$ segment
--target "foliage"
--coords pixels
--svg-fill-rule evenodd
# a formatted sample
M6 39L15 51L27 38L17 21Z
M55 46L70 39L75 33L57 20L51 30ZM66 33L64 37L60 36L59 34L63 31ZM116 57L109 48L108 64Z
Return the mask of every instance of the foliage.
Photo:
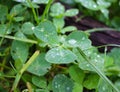
M1 62L0 65L0 77L1 81L0 86L0 91L9 92L7 91L13 92L11 91L18 92L51 92L49 91L58 92L83 92L84 88L88 90L93 90L97 92L112 92L112 91L119 92L120 79L118 79L120 76L120 65L118 55L120 49L118 48L113 49L110 53L106 54L99 53L96 47L92 46L91 42L89 38L89 33L78 30L75 26L70 25L66 26L64 18L76 16L79 12L79 9L74 8L66 10L64 6L59 2L54 2L51 0L13 0L8 6L8 3L1 0L0 3L0 14L1 12L0 19L0 57ZM80 3L85 7L95 11L101 11L106 18L108 18L108 7L110 7L113 2L111 1L100 0L96 0L97 2L92 1L75 0L76 3ZM41 10L42 3L45 5L45 9L43 9L43 14L39 14L39 5ZM108 75L110 79L107 78ZM116 77L115 79L112 77ZM107 11L107 13L104 12ZM21 87L22 84L22 89Z

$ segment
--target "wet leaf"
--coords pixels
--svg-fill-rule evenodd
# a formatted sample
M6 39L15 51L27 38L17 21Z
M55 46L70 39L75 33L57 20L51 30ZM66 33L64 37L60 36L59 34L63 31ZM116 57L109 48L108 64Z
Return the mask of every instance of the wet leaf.
M70 17L75 16L79 13L78 9L70 9L65 12L65 16L66 16Z
M21 29L24 34L32 35L33 34L33 30L34 26L31 22L27 22L23 24Z
M46 88L47 86L47 79L46 81L45 77L40 76L42 77L33 76L32 79L32 83L38 87L41 88Z
M64 28L61 30L61 34L62 32L63 34L67 32L77 31L76 30L78 29L74 26L68 26Z
M60 3L58 2L59 3L55 3L51 6L50 11L51 9L50 15L53 17L63 17L65 10L64 6ZM59 8L58 9L58 7L59 7Z
M0 5L0 20L1 22L6 20L6 17L8 13L8 8L6 6L2 5Z
M72 92L74 84L73 84L72 80L69 79L69 78L62 74L59 74L55 76L52 82L52 84L53 92Z
M88 38L86 34L83 32L77 31L72 32L71 35L70 33L66 39L67 43L70 47L79 47L84 50L85 49L87 49L91 47L91 42Z
M96 89L99 81L99 76L96 74L93 74L86 76L87 77L83 83L83 86L86 88L91 90L92 89Z
M47 44L54 45L58 44L58 38L56 28L53 24L52 22L48 21L43 21L45 22L41 22L38 26L33 29L33 31L36 37L40 40L47 43Z
M84 74L83 70L81 70L78 66L74 65L70 67L68 71L69 71L69 74L72 79L77 83L81 85L83 82L85 76L85 72Z
M73 52L67 49L59 48L54 48L52 49L51 49L47 52L46 57L45 57L48 62L58 64L65 64L73 62L76 60L76 55L73 53L71 53Z
M29 51L29 47L28 44L23 42L13 40L15 41L12 42L11 53L12 57L15 61L19 61L23 63L25 63L25 62L27 59ZM19 37L20 38L21 36L21 39L26 39L26 37L24 36L25 35L19 32L17 33L16 33L15 37Z
M49 71L47 70L51 68L51 64L46 61L45 58L45 54L44 53L40 53L40 54L28 68L27 70L31 73L37 75L38 76L42 76L44 75Z

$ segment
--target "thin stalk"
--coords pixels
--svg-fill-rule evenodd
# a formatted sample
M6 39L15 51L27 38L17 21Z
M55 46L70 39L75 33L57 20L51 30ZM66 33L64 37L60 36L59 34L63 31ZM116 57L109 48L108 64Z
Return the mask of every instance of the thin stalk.
M114 86L112 82L98 69L93 63L91 63L89 59L85 54L80 48L77 48L77 49L79 52L83 57L95 70L100 77L107 83L116 91L114 92L120 92L116 87L117 86Z
M88 33L100 31L108 31L106 30L111 31L115 31L115 29L111 28L96 28L92 29L89 29L84 32Z
M37 24L39 24L39 20L34 8L31 1L29 0L27 0L31 7L34 17L35 20Z
M5 36L0 34L0 37L5 37L3 38L11 39L24 42L36 44L39 43L37 41L28 39L23 39L11 36L7 35L5 35Z
M50 8L51 3L52 5L53 0L49 0L49 1L44 11L42 16L41 21L44 21L45 18L48 13L48 12Z
M33 62L39 54L39 51L35 51L35 52L27 62L28 63L24 64L20 71L17 73L16 77L11 90L10 92L11 92L15 91L19 82L21 77L24 72L25 70L26 72L26 70Z

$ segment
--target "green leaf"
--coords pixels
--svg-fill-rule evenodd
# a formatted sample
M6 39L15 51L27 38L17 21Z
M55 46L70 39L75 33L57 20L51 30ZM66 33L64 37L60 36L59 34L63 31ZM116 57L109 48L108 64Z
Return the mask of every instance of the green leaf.
M83 92L83 87L81 83L81 85L76 82L77 83L74 83L73 91L71 92Z
M44 76L43 78L42 76L40 77L33 76L32 79L32 83L38 87L41 88L46 88L47 86L47 81Z
M61 33L65 34L63 33L74 31L78 29L74 26L68 26L64 28L61 30Z
M0 19L1 23L3 20L4 22L8 13L8 8L6 6L2 5L0 5Z
M49 0L32 0L32 2L39 4L47 4Z
M25 22L22 26L22 28L21 29L24 34L31 35L33 34L33 30L34 26L31 22Z
M63 28L65 24L64 19L65 18L53 18L53 22L56 27L58 31Z
M111 21L111 25L118 29L120 32L120 24L119 26L120 22L120 17L114 16L112 20Z
M45 57L48 62L58 64L65 64L73 62L76 60L76 55L69 50L68 49L58 48L53 48L51 49L47 52L46 57Z
M2 24L1 24L0 25L0 34L3 35L6 33L6 28L7 30L6 25Z
M120 64L120 56L119 58L120 52L120 48L116 48L112 49L110 53L108 55L114 59L115 66L116 64L119 68Z
M28 68L27 70L31 73L37 75L37 76L41 76L45 75L45 74L49 71L47 70L51 68L51 64L46 61L45 58L45 53L41 53L34 61Z
M52 22L48 21L43 21L45 22L41 22L38 26L33 29L35 31L33 31L35 35L38 39L51 45L55 45L58 44L58 38L56 28L53 24Z
M114 63L114 61L112 57L106 56L105 58L104 67L109 67L113 65Z
M100 79L97 90L99 90L96 92L113 92L112 87L110 86L105 82L101 79Z
M99 6L100 9L107 8L111 5L111 3L105 0L97 0L96 2Z
M115 82L115 86L120 90L120 79L119 79Z
M11 52L12 58L16 61L20 61L21 63L25 63L25 61L26 61L28 56L29 48L28 44L23 42L17 41L14 40L12 43ZM18 33L15 34L15 37L19 37L20 38L21 36L22 39L26 39L24 35L23 34L18 32Z
M101 9L101 11L105 17L106 18L108 19L109 17L109 10L107 9Z
M88 75L83 84L84 87L91 90L92 89L96 89L99 81L99 76L96 74L90 74L92 75Z
M60 3L58 2L59 3L55 3L51 6L50 11L51 11L50 14L52 17L63 17L65 10L64 6Z
M15 16L20 14L24 12L26 8L21 5L22 4L18 4L16 5L11 9L10 14L11 16Z
M72 92L74 84L73 84L72 80L69 79L69 78L62 74L59 74L55 76L52 82L52 84L53 92Z
M14 17L14 21L17 22L23 21L24 19L24 17Z
M99 8L95 1L93 0L74 0L78 3L80 3L85 7L92 10L99 10Z
M90 41L85 33L80 31L74 31L76 32L72 32L71 35L70 33L66 39L68 46L73 47L80 47L82 50L87 49L91 47L91 41Z
M103 57L96 53L93 53L87 57L90 57L90 62L94 64L96 67L102 71L103 71L104 67L104 57ZM86 61L82 59L84 61L80 61L79 63L79 67L84 70L95 71L90 64ZM81 60L81 59L80 58L80 60Z
M77 83L81 85L83 82L85 76L85 72L84 74L83 70L81 70L78 66L74 65L72 66L68 69L70 77Z
M70 9L65 12L65 16L66 16L70 17L75 16L79 13L78 9Z

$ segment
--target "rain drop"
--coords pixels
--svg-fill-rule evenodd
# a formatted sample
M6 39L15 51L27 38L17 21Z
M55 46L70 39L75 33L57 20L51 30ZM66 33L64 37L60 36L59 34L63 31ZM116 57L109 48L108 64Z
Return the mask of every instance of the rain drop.
M32 27L32 30L36 29L34 28L36 27Z
M71 43L72 45L76 43L76 40L72 39L68 41L70 45Z

